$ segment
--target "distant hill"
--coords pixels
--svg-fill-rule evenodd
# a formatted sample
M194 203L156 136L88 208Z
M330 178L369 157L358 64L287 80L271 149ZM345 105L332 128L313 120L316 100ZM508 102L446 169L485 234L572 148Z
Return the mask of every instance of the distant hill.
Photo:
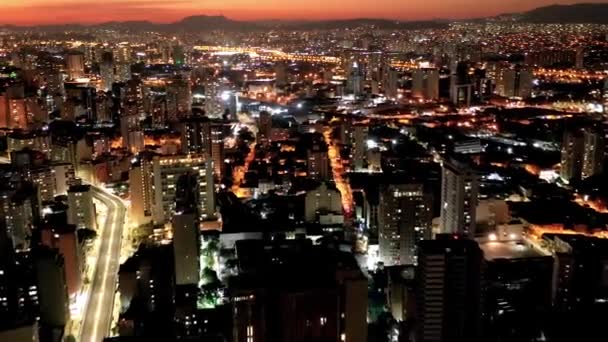
M0 26L12 29L35 30L50 32L75 31L81 31L87 28L104 29L139 32L147 31L166 32L195 32L215 30L234 31L253 31L271 28L280 29L302 30L321 29L343 29L352 28L364 25L376 27L380 29L419 29L447 27L447 21L399 21L387 19L370 19L366 18L358 19L311 21L284 21L280 20L258 21L241 21L233 20L223 16L196 15L188 17L176 22L165 24L141 21L108 22L90 25L73 24L57 25L45 25L30 27Z
M238 21L227 18L223 16L214 16L199 15L187 17L177 22L165 25L160 25L161 30L194 32L198 31L219 30L234 31L255 30L261 28L254 23L245 21Z
M387 19L364 18L337 20L297 21L277 20L255 21L243 21L233 20L224 16L194 15L172 23L164 24L147 21L135 21L111 22L89 25L72 24L58 25L47 25L31 27L19 27L11 25L0 26L2 28L45 31L49 32L82 31L88 28L104 28L125 31L142 32L146 31L167 32L197 32L214 30L233 31L252 31L272 28L276 29L307 30L347 29L362 26L373 26L379 29L411 30L415 29L446 28L451 20L403 21ZM536 23L587 23L608 24L608 4L583 4L569 5L554 5L537 8L526 12L500 15L493 18L464 20L465 21L505 20Z
M281 21L259 22L261 24L267 26L272 26L289 29L302 30L323 29L321 30L334 29L348 29L363 26L373 26L382 29L403 29L407 30L412 29L442 28L447 27L448 21L433 20L425 21L402 21L386 19L362 18L358 18L354 19L332 20L310 21Z
M521 14L518 18L521 21L535 23L585 23L608 24L608 3L606 4L585 4L563 5L554 5L538 8Z

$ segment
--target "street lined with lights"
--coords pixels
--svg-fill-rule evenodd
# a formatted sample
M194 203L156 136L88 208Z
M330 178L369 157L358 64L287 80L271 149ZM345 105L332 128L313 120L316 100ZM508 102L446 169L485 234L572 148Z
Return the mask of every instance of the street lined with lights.
M125 224L126 208L121 199L100 188L92 187L95 198L104 203L108 210L103 230L99 236L100 242L99 252L92 281L91 294L83 318L80 341L85 342L96 342L100 341L109 334L112 317L112 309L114 301L119 264L123 231Z

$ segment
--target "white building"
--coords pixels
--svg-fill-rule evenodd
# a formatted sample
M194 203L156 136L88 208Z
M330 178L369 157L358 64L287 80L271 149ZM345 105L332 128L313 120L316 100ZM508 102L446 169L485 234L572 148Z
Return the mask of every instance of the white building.
M305 200L305 222L318 222L320 215L324 213L333 213L342 214L342 209L341 196L338 190L334 189L329 189L325 183L322 183L319 187L311 191L307 192Z
M68 223L71 224L76 225L78 229L85 228L96 229L96 220L95 209L93 201L93 194L90 185L80 184L76 184L69 187L67 194L68 194Z
M165 223L169 221L174 213L175 207L175 200L176 184L180 175L189 172L198 174L199 195L200 201L199 205L200 221L204 221L209 218L215 216L215 198L213 172L213 161L205 155L201 154L193 154L190 155L153 156L152 160L152 208L153 221L157 223Z

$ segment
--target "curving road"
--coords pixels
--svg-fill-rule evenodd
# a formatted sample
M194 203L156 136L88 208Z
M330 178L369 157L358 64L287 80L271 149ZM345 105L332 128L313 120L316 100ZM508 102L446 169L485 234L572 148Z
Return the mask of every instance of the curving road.
M91 186L95 198L106 205L108 211L104 225L100 234L100 244L98 257L91 285L90 295L83 318L79 342L100 342L109 334L112 316L121 252L121 243L126 213L126 208L121 199L96 186Z

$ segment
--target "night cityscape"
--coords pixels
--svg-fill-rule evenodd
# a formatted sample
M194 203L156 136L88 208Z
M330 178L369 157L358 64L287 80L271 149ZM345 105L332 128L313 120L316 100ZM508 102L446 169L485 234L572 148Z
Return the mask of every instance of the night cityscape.
M394 0L259 1L113 0L93 4L74 0L1 0L0 14L0 342L142 342L545 342L608 341L604 320L608 315L608 2L577 4L566 1Z

